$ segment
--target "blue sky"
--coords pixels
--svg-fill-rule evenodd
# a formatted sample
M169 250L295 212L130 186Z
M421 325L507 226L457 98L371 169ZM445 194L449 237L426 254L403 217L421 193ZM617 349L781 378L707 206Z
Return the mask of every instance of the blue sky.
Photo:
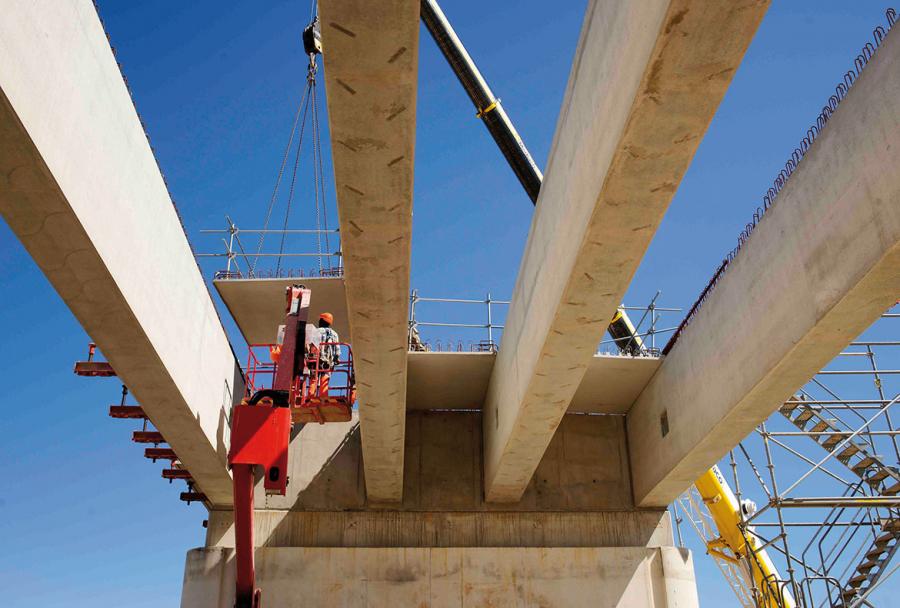
M169 486L129 440L130 424L106 418L106 406L118 398L116 381L77 379L71 372L72 362L84 354L87 336L4 223L0 223L0 264L6 296L0 300L0 339L13 399L0 411L0 457L8 464L9 480L0 502L0 583L8 606L74 607L107 603L141 607L175 605L179 599L185 550L202 544L204 508L178 502L179 484ZM245 228L260 226L306 73L298 38L308 16L308 3L125 2L100 0L101 14L192 242L198 251L220 251L217 239L199 234L199 229L223 227L226 212ZM625 300L630 304L645 303L659 288L663 304L689 307L754 210L772 180L884 13L880 2L794 2L775 0L707 133ZM412 283L424 296L507 297L511 293L533 208L474 113L473 108L425 32L421 36ZM586 1L481 3L461 0L443 3L446 12L540 165L545 165ZM695 557L700 596L707 606L732 599L709 559L698 552ZM294 228L312 227L315 219L304 190L291 221ZM203 264L209 277L219 263ZM436 311L445 318L463 313Z

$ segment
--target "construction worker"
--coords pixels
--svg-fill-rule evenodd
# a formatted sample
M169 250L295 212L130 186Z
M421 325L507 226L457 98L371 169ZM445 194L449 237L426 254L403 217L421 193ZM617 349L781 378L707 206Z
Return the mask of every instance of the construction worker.
M320 347L319 352L318 396L325 399L328 395L330 376L330 371L340 361L340 349L338 333L332 328L333 320L333 315L328 312L320 314L318 323Z

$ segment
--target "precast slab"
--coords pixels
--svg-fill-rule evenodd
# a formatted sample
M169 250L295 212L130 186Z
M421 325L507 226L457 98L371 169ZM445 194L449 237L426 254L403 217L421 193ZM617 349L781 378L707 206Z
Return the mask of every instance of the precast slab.
M303 285L311 290L310 310L309 317L312 323L322 312L330 312L335 317L333 326L343 341L349 342L351 337L348 319L344 282L342 278L294 278L267 279L221 279L212 281L214 286L248 344L267 344L275 341L278 326L283 323L286 310L285 290L292 285Z
M496 357L495 353L467 352L410 352L408 356L407 410L437 410L482 409L487 393L490 377ZM638 357L607 355L595 355L589 363L588 368L566 413L625 414L658 369L662 359L657 357Z

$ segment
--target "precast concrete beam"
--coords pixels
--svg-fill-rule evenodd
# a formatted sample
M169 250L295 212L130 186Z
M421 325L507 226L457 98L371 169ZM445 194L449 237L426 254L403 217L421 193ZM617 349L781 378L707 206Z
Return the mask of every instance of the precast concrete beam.
M485 410L485 491L489 501L518 501L580 383L602 337L633 276L769 4L768 0L720 2L713 0L650 0L643 2L607 2L594 0L589 4L505 328L502 343L491 378Z
M243 381L234 356L197 265L93 3L89 0L65 2L15 2L6 4L0 23L0 212L72 312L98 346L214 506L228 506L232 499L231 479L225 463L230 430L226 418L234 399L244 393Z
M900 34L892 32L885 40L741 249L628 414L627 422L635 499L642 506L666 506L802 386L896 301L900 290L900 157L897 150L900 126ZM668 433L661 428L661 419L667 420Z
M347 303L357 379L366 486L370 500L396 503L402 498L410 262L419 22L419 0L387 0L367 3L356 0L322 0L319 5L328 109L345 274Z

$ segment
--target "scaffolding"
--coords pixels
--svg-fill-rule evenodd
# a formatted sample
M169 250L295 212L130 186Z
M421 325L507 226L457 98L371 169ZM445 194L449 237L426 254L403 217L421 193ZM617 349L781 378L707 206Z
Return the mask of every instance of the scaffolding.
M899 567L891 563L900 546L900 457L895 422L900 402L900 341L878 339L897 334L899 314L889 312L800 389L720 463L736 499L741 506L735 527L749 549L737 552L719 550L729 532L711 511L710 499L701 493L699 480L672 505L680 545L685 545L681 527L686 523L694 529L743 607L853 608L874 605L876 593ZM762 584L749 575L767 554L781 573Z

